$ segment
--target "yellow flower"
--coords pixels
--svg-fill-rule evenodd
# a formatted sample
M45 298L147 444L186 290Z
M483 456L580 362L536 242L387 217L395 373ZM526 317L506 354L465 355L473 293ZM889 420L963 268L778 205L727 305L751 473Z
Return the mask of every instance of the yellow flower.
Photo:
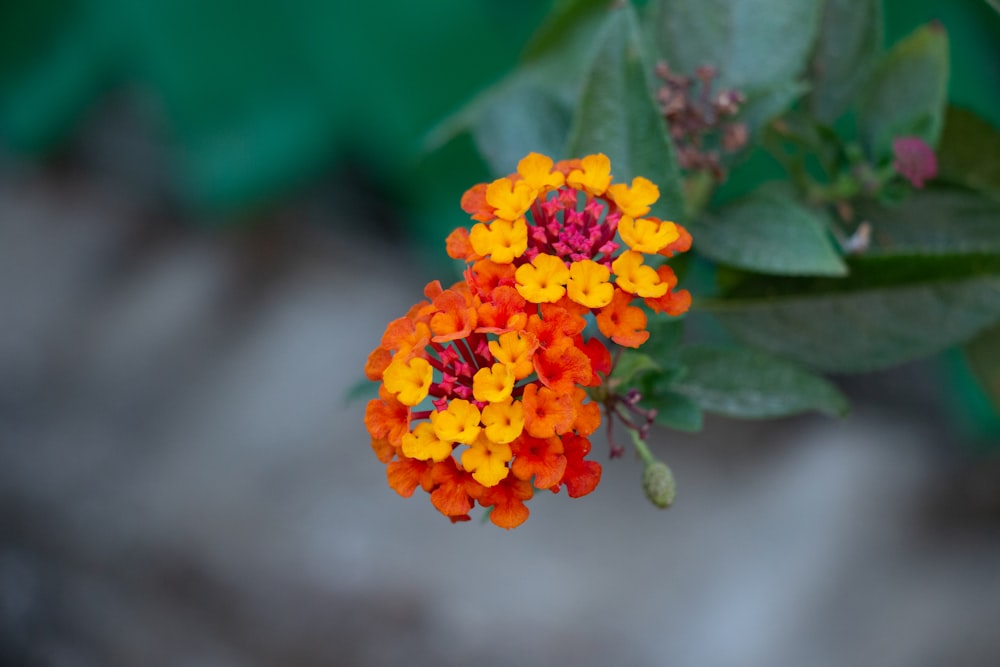
M513 458L513 453L509 444L493 442L484 435L478 439L469 449L462 453L461 458L462 466L471 473L473 478L485 487L494 487L509 474L508 462Z
M535 188L524 181L513 182L508 178L504 177L494 181L487 186L485 197L487 203L496 209L494 214L497 218L510 221L516 220L524 215L535 200L536 194Z
M527 247L528 240L527 231L527 225L523 217L513 221L498 219L489 224L479 223L473 226L469 238L474 251L480 255L489 257L493 262L501 264L510 264L515 259L523 254Z
M571 171L566 180L567 184L578 189L582 189L592 196L600 196L604 194L611 182L612 178L610 172L610 160L603 153L584 157L581 161L581 169L575 169Z
M537 343L531 335L526 332L510 331L500 335L496 341L489 341L488 346L495 360L508 366L512 369L515 379L520 380L534 373L533 356Z
M502 363L495 363L489 368L483 368L476 372L473 378L473 395L477 401L492 402L503 402L511 396L515 379L512 370L506 365Z
M506 444L511 442L521 435L524 427L524 415L523 406L521 402L508 398L506 402L494 402L484 407L482 411L482 421L485 426L484 432L487 438L494 443Z
M646 298L656 298L664 295L668 289L668 285L660 280L658 273L651 267L643 264L643 254L635 251L626 251L612 263L612 268L616 276L616 284L627 292Z
M531 263L520 266L515 272L516 290L528 301L534 303L557 302L565 293L565 286L569 278L569 271L562 259L552 255L541 253L533 259Z
M546 156L532 152L520 161L517 168L518 173L526 184L530 186L537 192L544 192L561 187L564 183L564 175L560 172L552 172L553 160Z
M400 403L409 406L414 406L418 404L427 396L433 376L433 370L428 360L417 357L404 362L403 355L397 354L384 372L383 381L386 388L396 396Z
M642 177L634 177L631 188L625 184L615 184L610 186L607 191L609 197L614 201L625 216L633 218L639 217L648 213L652 204L656 202L659 197L659 190L657 186L647 179Z
M437 436L442 440L470 444L476 440L480 433L480 411L476 406L464 399L453 399L445 411L436 411L430 414L430 421Z
M402 451L405 456L419 460L430 460L436 462L442 461L452 455L452 443L439 437L430 423L421 421L414 429L413 433L406 433L402 438Z
M618 232L624 242L633 250L643 253L654 254L679 238L679 232L675 223L668 221L661 221L655 218L646 218L634 219L630 217L623 217L619 223Z
M569 279L567 285L567 292L570 299L589 308L600 308L609 304L613 298L614 286L609 282L610 271L607 267L592 260L584 259L573 263L569 268Z

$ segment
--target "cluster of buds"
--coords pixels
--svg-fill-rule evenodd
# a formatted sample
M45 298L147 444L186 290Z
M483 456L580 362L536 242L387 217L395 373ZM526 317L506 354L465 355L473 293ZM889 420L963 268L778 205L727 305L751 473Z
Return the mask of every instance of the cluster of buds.
M605 388L612 366L610 345L637 348L648 339L646 310L633 304L637 299L654 312L678 315L689 309L690 293L675 289L677 278L665 263L655 268L646 263L647 255L667 257L690 248L691 236L679 225L647 215L660 193L654 184L640 176L628 184L613 184L608 157L600 154L557 163L534 152L521 160L515 174L473 187L462 197L462 207L478 224L453 231L446 242L449 256L465 261L464 280L445 290L437 280L425 286L425 299L390 324L366 363L366 377L380 383L379 398L369 402L365 419L376 455L387 465L388 484L402 496L411 496L418 487L429 493L432 504L453 521L467 520L475 503L489 509L492 523L507 529L521 525L530 515L525 503L538 489L556 492L565 487L570 498L588 494L600 483L601 464L589 459L591 434L601 425L601 405L610 405ZM586 335L590 318L601 335Z
M664 83L656 92L661 111L668 123L670 133L676 147L678 161L682 169L689 171L708 171L718 181L724 180L725 173L721 160L721 152L733 153L745 146L748 140L748 131L745 123L733 121L745 99L743 94L735 90L713 91L713 81L718 75L716 68L706 65L698 67L693 77L673 72L664 61L656 65L656 74Z

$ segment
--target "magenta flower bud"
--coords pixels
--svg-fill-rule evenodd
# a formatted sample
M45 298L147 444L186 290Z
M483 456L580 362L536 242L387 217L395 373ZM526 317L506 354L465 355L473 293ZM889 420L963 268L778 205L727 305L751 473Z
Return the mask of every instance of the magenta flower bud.
M923 188L925 182L936 177L938 172L937 159L933 149L923 140L914 136L906 136L894 138L893 145L894 160L893 168L916 188Z

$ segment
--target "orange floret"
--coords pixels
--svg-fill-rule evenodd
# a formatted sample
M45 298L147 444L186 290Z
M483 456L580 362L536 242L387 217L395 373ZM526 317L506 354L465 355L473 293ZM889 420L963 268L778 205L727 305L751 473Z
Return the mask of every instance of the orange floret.
M563 437L562 441L567 462L566 470L563 476L562 483L567 489L568 495L573 498L581 497L590 493L596 488L600 481L602 473L602 468L598 462L583 459L591 450L591 443L586 437L570 434Z
M691 304L691 294L686 290L673 291L678 279L669 265L661 265L657 270L661 281L669 286L667 292L659 298L645 298L645 303L656 313L665 313L671 316L678 316L688 311Z
M593 374L589 358L586 353L577 348L572 338L560 338L551 345L537 352L534 356L534 367L540 380L545 386L558 393L562 394L569 393L576 384L587 384L591 381Z
M690 234L685 228L675 222L675 226L678 234L678 238L659 251L659 254L669 258L674 254L688 251L691 247L692 243L692 238Z
M477 331L481 332L500 333L523 329L526 325L528 318L525 308L526 302L514 287L507 286L496 287L490 295L490 299L482 303L478 308L478 320Z
M463 294L454 290L446 290L435 298L433 303L438 312L432 316L430 323L431 330L434 335L431 340L438 343L467 337L475 327L477 323L477 313L475 308L471 307L468 294Z
M466 279L471 290L476 294L486 296L493 294L494 290L501 286L513 286L515 282L515 267L511 264L501 264L488 259L481 259L471 266L466 272Z
M572 394L575 417L572 430L583 436L588 436L595 432L599 427L601 422L601 417L600 406L593 401L587 402L588 396L586 390L579 388L575 388Z
M446 252L450 258L470 262L480 258L473 248L469 237L469 233L467 229L463 227L459 227L452 231L446 239Z
M431 470L431 479L436 486L430 495L431 502L443 515L450 517L466 517L473 506L469 493L470 487L478 486L468 473L459 468L453 459L450 458L435 464Z
M585 329L586 323L583 317L557 305L544 303L541 307L541 318L537 315L531 315L528 321L527 330L535 336L541 346L549 346L561 338L574 337Z
M387 479L390 487L394 489L401 497L411 497L417 486L421 486L424 490L429 491L433 486L431 475L432 462L404 458L389 462L387 466Z
M365 424L370 434L375 438L384 438L397 448L401 445L402 436L409 431L410 411L408 407L400 402L382 386L380 390L380 398L370 400L366 407Z
M511 466L511 473L520 480L530 481L534 478L533 484L536 488L544 489L558 486L566 469L567 463L561 438L555 437L541 439L528 436L523 436L511 444L515 458Z
M612 303L599 312L596 318L599 331L617 344L627 347L637 348L649 339L649 332L645 330L647 319L645 313L639 308L628 305L632 298L629 294L617 289Z
M546 387L531 383L525 386L522 401L524 407L525 423L525 429L529 435L540 438L545 438L566 433L572 426L575 417L573 410L572 398L565 394L559 394Z
M367 379L376 382L381 380L384 371L388 366L392 358L391 352L383 347L379 347L372 351L367 360L364 371Z
M495 208L487 203L486 196L487 184L481 183L471 188L464 193L461 199L461 208L473 218L471 219L481 222L487 222L493 219Z
M485 489L478 499L480 504L486 507L492 507L489 517L491 522L496 526L507 529L515 528L525 522L531 513L523 502L532 498L534 491L531 483L514 477L509 477L505 480L492 488Z

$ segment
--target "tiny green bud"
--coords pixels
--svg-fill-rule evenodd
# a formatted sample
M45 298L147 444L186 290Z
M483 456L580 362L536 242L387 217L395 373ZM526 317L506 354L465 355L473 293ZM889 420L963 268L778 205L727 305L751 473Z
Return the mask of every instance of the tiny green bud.
M670 468L664 463L660 461L653 461L645 466L643 474L643 487L646 495L653 504L662 509L670 507L676 497L676 487L674 477Z

